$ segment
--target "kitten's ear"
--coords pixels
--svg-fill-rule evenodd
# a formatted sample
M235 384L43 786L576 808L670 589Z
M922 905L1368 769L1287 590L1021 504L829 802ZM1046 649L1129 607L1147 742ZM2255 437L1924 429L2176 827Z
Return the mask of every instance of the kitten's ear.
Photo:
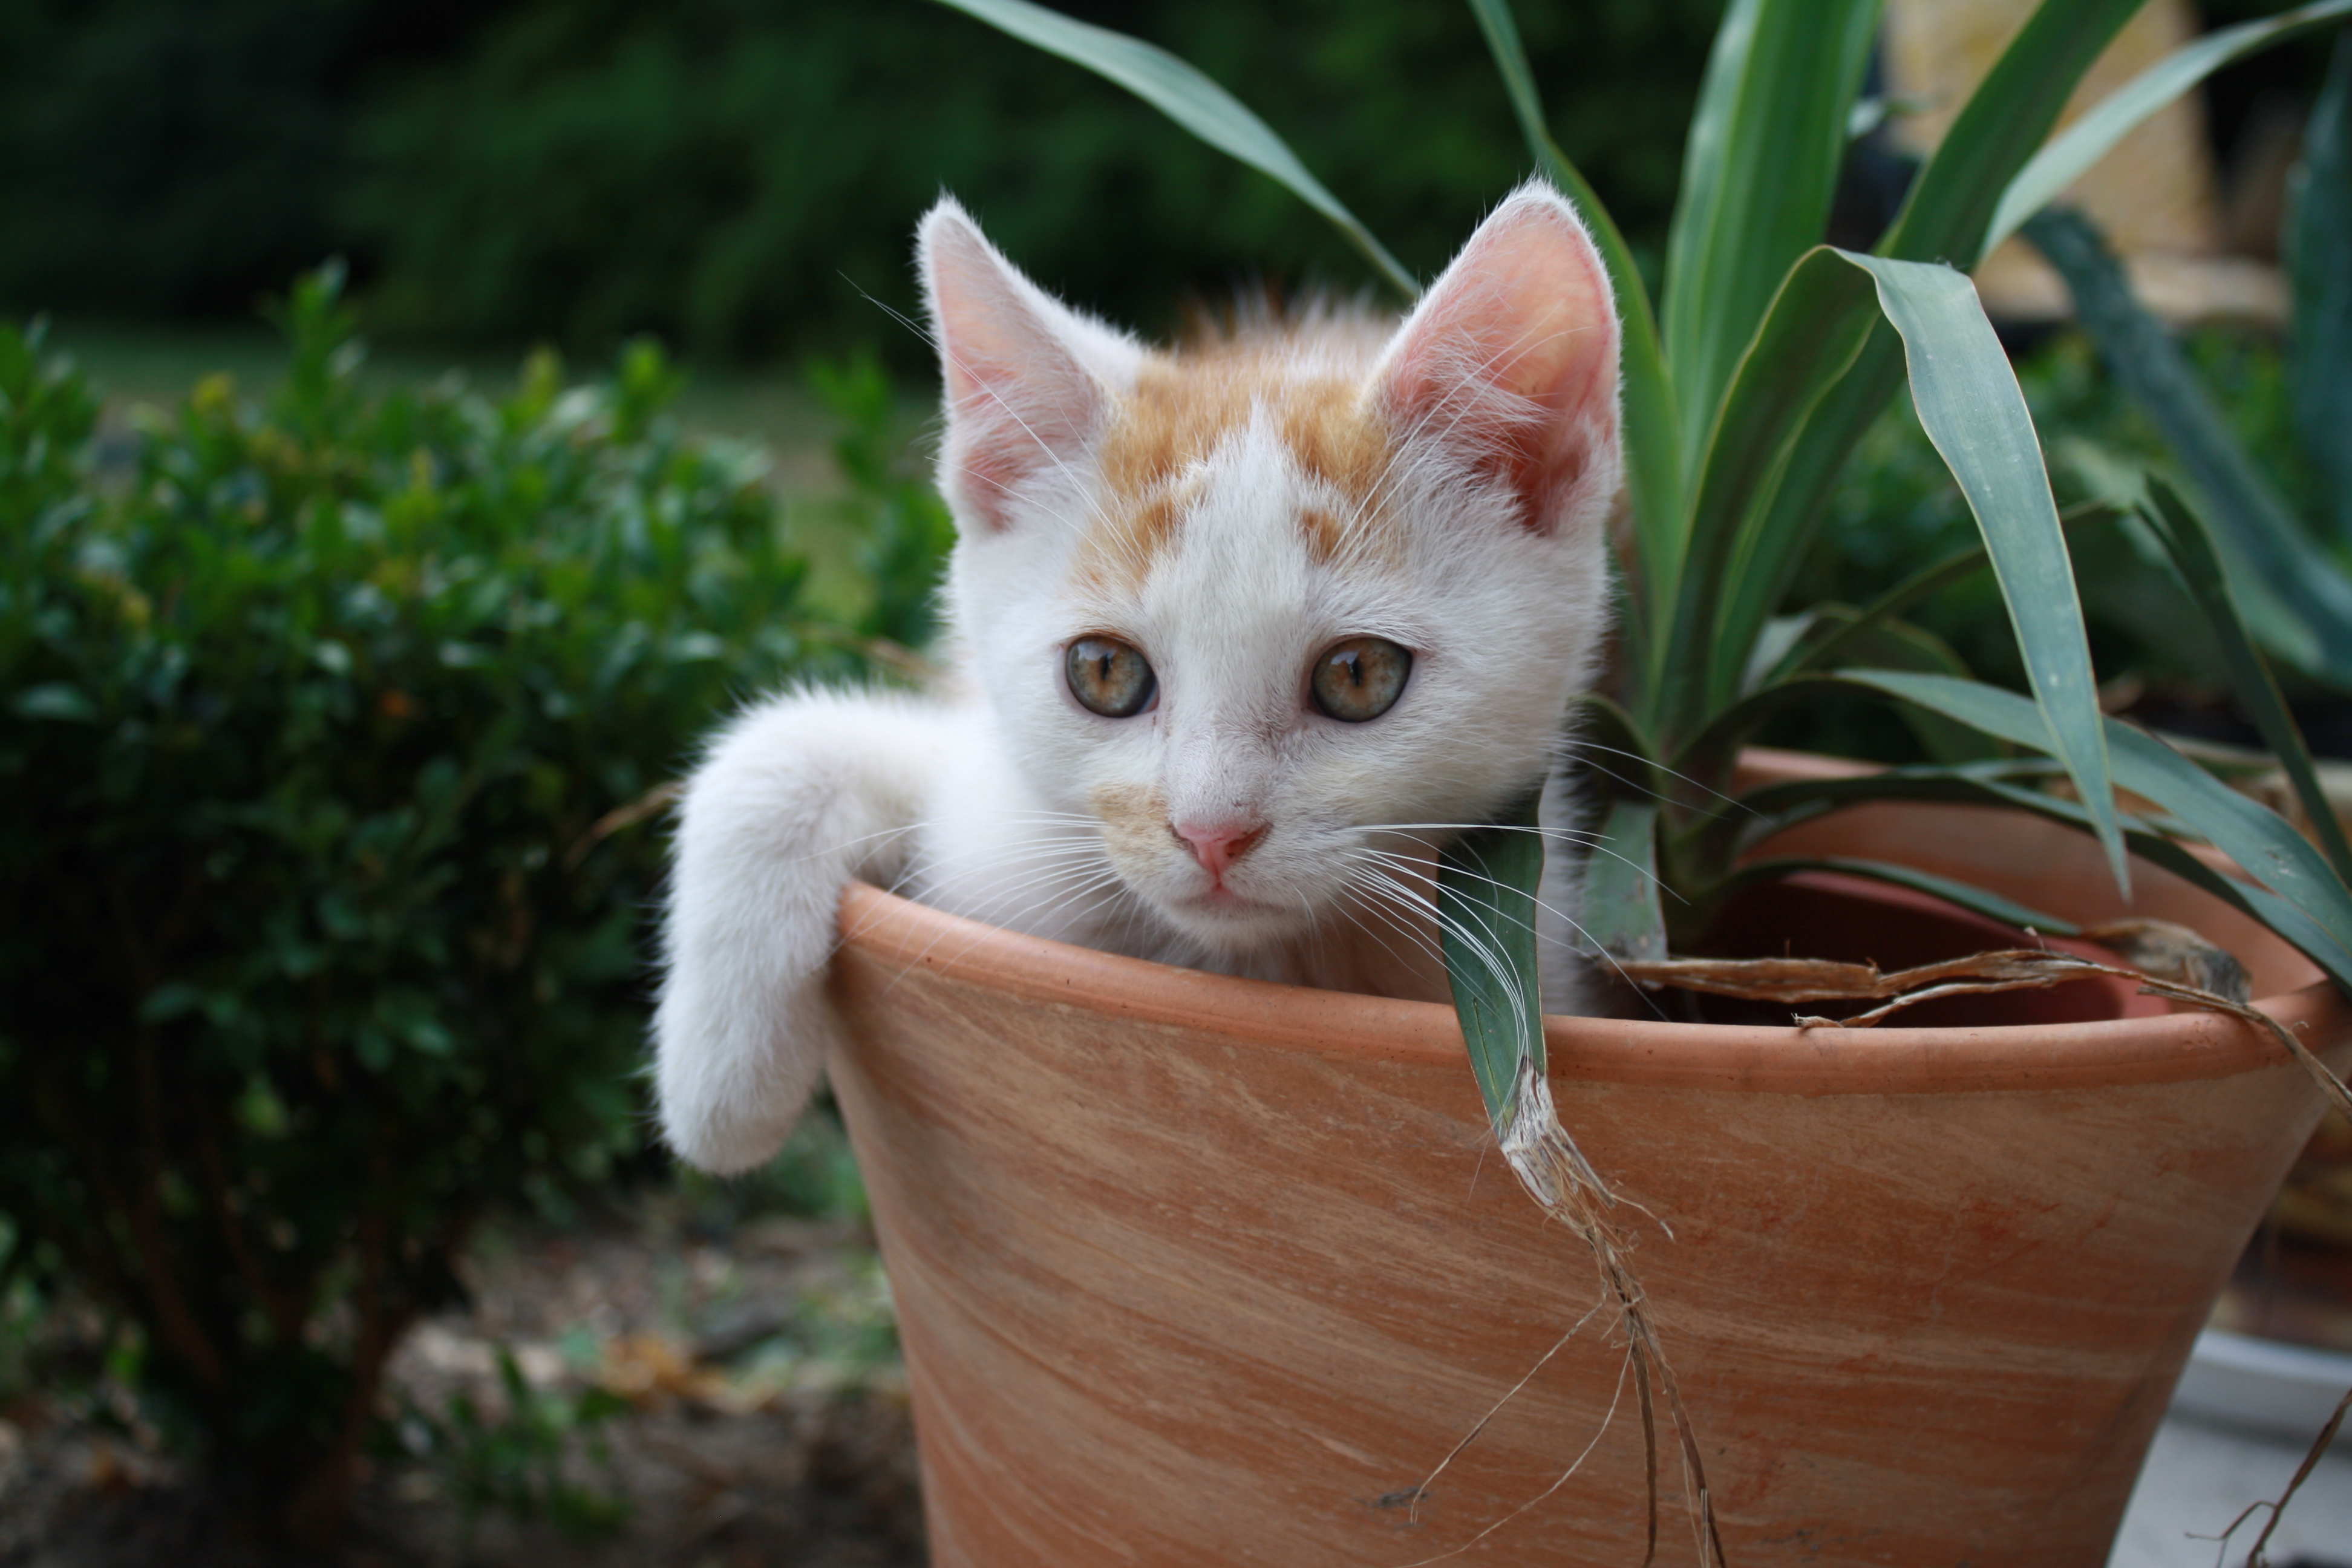
M1484 223L1403 325L1381 361L1378 394L1397 427L1411 438L1433 442L1475 472L1502 479L1517 500L1524 525L1538 533L1598 523L1619 483L1618 321L1604 266L1572 208L1548 184L1533 180L1515 192Z
M1085 452L1108 409L1106 389L1086 363L1122 342L1105 328L1078 317L1032 284L995 249L958 204L943 196L918 226L919 263L945 388L946 436L941 454L940 484L957 515L996 530L1008 526L1014 492L1038 471L1072 462Z

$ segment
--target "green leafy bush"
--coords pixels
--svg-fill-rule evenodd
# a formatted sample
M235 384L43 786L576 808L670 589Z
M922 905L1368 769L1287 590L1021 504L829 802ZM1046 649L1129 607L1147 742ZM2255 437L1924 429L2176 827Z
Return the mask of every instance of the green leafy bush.
M452 1258L484 1207L594 1179L643 1140L636 1075L649 977L638 941L661 862L650 818L696 734L730 699L787 670L844 662L792 619L800 577L752 450L681 440L662 411L677 378L650 345L632 346L609 382L568 387L543 356L504 403L452 384L369 402L354 387L359 352L332 269L302 281L286 309L291 371L266 406L215 378L136 437L98 426L91 395L30 335L0 326L0 1209L5 1276L71 1279L137 1328L142 1384L168 1427L194 1438L255 1516L299 1539L331 1533L387 1355L408 1321L457 1294Z

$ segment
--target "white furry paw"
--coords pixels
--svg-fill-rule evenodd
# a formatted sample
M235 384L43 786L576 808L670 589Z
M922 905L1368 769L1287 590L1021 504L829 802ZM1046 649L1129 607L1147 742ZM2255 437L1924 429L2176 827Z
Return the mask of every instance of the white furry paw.
M941 710L917 699L874 693L799 691L749 709L720 734L683 793L665 937L667 972L655 1021L656 1100L664 1138L684 1161L717 1173L740 1173L773 1157L806 1105L838 1026L824 991L844 886L854 878L890 879L903 864L940 754Z

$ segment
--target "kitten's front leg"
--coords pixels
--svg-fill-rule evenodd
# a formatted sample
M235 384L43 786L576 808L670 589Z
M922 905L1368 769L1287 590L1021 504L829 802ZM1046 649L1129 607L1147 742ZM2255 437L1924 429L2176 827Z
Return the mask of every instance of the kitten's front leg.
M938 703L891 694L804 691L772 700L743 712L716 740L683 795L665 933L667 973L655 1021L658 1114L666 1140L688 1163L716 1173L743 1172L772 1156L803 1110L837 1027L823 988L835 944L842 888L853 878L887 883L899 875L948 751L950 717Z

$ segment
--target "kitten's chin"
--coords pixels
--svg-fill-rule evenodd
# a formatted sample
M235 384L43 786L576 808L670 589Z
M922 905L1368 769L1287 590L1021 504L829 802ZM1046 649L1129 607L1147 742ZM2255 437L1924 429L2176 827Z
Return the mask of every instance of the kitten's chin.
M1273 904L1223 887L1209 893L1175 900L1158 900L1156 906L1161 919L1183 935L1228 956L1246 956L1295 939L1306 932L1312 923L1297 905Z

